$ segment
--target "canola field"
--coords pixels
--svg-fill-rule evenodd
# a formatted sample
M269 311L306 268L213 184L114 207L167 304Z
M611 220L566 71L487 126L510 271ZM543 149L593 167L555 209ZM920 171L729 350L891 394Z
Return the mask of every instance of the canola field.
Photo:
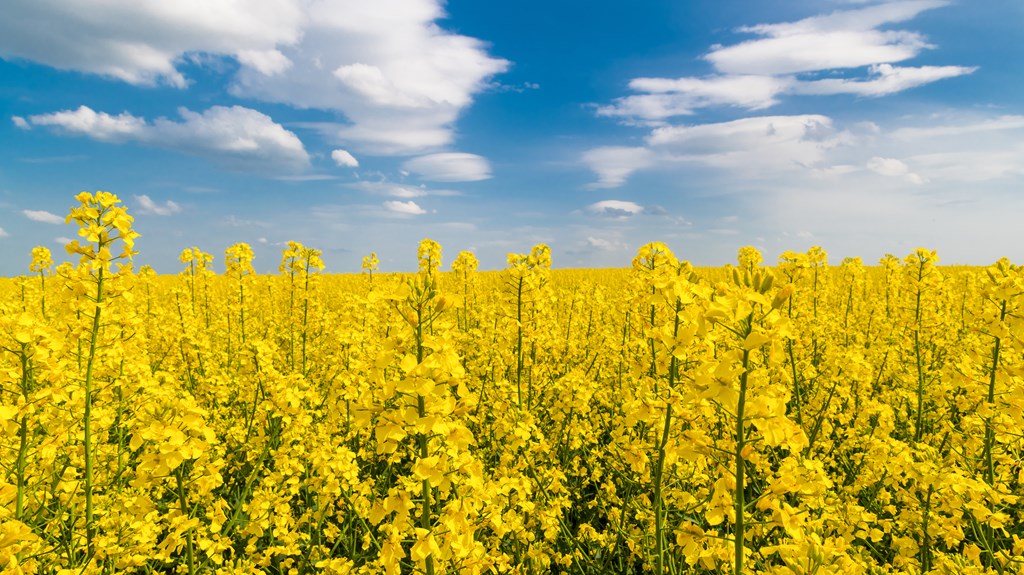
M660 243L647 244L617 270L553 270L547 246L509 255L507 270L479 273L474 255L463 251L448 262L438 243L421 242L418 274L382 274L370 254L361 275L326 275L317 250L291 242L275 275L255 275L248 245L232 245L220 259L195 247L183 250L181 274L165 276L131 266L136 230L116 196L82 193L68 220L80 226L79 241L68 246L78 263L55 266L45 247L25 255L26 276L0 280L0 561L4 573L558 574L1003 574L1024 572L1024 271L1004 259L985 268L939 267L936 253L922 249L868 266L856 258L831 263L820 247L765 262L755 248L741 248L736 265L697 270Z

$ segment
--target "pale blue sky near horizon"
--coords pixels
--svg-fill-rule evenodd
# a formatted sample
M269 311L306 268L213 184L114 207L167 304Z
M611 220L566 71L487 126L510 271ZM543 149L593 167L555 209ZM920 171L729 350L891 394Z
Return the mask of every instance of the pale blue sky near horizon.
M642 244L659 240L698 266L730 263L740 246L755 245L773 263L780 252L821 245L834 263L852 255L874 264L885 252L903 256L920 246L937 250L942 263L988 264L1003 256L1024 263L1024 106L1021 102L1024 4L1009 0L855 0L592 1L494 3L469 0L251 0L245 4L224 0L8 0L0 32L0 276L27 274L31 247L44 244L65 261L62 245L76 230L62 222L79 191L107 190L124 200L140 234L136 263L174 274L182 248L197 246L213 255L222 271L224 248L239 241L253 245L258 272L276 271L284 244L291 239L322 250L329 272L357 272L363 255L376 251L383 271L414 271L417 242L427 236L443 244L446 267L461 249L476 252L484 269L502 269L507 254L548 243L555 267L625 267Z

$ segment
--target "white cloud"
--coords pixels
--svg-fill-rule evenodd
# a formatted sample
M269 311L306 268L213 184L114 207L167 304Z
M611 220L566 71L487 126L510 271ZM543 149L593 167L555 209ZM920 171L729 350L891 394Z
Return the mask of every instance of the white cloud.
M875 156L870 159L867 164L868 169L881 175L890 176L900 176L909 173L909 168L905 163L897 159L879 157Z
M886 3L853 10L839 11L827 15L810 17L796 22L754 25L741 30L761 37L734 45L714 48L705 56L719 71L730 74L758 74L781 75L840 68L855 68L874 64L900 62L914 57L930 46L920 34L904 30L878 29L883 26L909 20L921 12L946 5L945 1L921 0L909 0Z
M582 156L583 162L598 175L598 181L589 185L590 189L611 188L621 186L631 174L640 169L649 167L654 164L654 154L648 149L641 147L607 146L592 149L585 152Z
M62 245L66 245L71 243L76 240L65 236L60 236L55 238L54 237L54 242L58 243Z
M625 243L606 237L586 236L586 242L589 247L602 251L619 251L627 249L627 247Z
M717 73L704 77L661 78L649 77L632 79L629 86L636 94L616 99L611 105L597 107L597 115L623 118L626 123L658 124L671 117L693 114L697 109L718 106L729 106L758 111L778 104L784 95L822 95L845 94L880 97L944 79L974 73L976 66L894 66L893 63L905 61L932 47L920 34L905 30L891 29L891 25L911 19L923 11L944 6L947 2L939 0L906 0L841 11L788 23L764 24L742 28L740 32L753 34L759 37L728 46L714 45L705 57ZM818 79L808 77L808 73L819 73L824 71L843 72L843 77Z
M414 93L404 92L376 66L359 63L339 66L334 72L335 76L346 86L371 102L382 107L407 108L420 108L429 104L424 97Z
M974 119L964 122L952 123L936 126L930 126L925 128L913 127L900 128L892 132L892 138L905 141L919 139L931 139L952 136L962 136L988 132L998 132L1024 129L1024 116L1014 115L1006 115L993 118Z
M476 39L447 32L436 23L445 15L439 0L389 0L369 3L356 0L310 3L301 41L279 48L293 64L287 71L271 77L246 68L239 71L233 90L237 95L309 108L342 112L349 123L322 127L328 138L364 153L410 155L449 146L454 137L452 126L463 109L472 104L474 95L487 89L492 77L508 69L509 62L488 55L485 44Z
M645 212L645 208L635 202L620 200L603 200L589 205L584 209L588 214L617 219L627 219Z
M292 63L283 53L275 49L269 50L240 50L236 55L240 63L266 76L273 76L284 73L291 67Z
M952 146L945 151L913 155L909 159L928 180L963 183L990 182L1024 175L1024 146L1017 142L1004 142L1005 148L1000 148L992 143L979 143L977 148L971 149L968 144Z
M922 125L901 127L886 134L883 143L898 152L914 173L934 187L940 184L990 182L1020 177L1024 172L1024 116L987 116L972 112L966 115L950 113L936 115L916 121Z
M53 126L66 133L76 135L84 135L100 141L109 142L122 142L132 139L139 139L147 127L145 120L134 116L126 112L113 116L104 112L97 112L84 105L75 110L65 110L47 114L34 115L29 117L30 124L40 126Z
M258 111L239 106L226 107L214 106L199 114L183 108L178 110L183 120L175 121L161 117L151 123L125 112L114 116L81 105L77 110L65 110L49 114L33 115L28 119L33 125L52 126L66 134L86 136L99 141L115 143L133 141L147 145L205 157L229 169L261 171L299 171L309 166L309 157L298 137Z
M26 119L20 116L12 116L11 121L17 128L25 130L31 129L30 124L26 120Z
M413 201L411 200L405 202L394 200L383 202L383 206L389 211L397 214L406 215L421 215L426 213L426 211Z
M869 69L870 78L865 80L837 79L826 79L802 82L795 84L795 93L812 95L851 94L865 96L881 96L895 93L939 80L969 74L975 71L976 67L949 66L895 67L889 64L871 65Z
M336 149L331 152L331 157L338 166L345 167L355 168L359 166L359 162L352 154L345 150L341 149Z
M380 196L386 196L407 199L429 196L455 196L462 195L458 192L453 190L429 188L425 185L414 186L386 181L371 182L367 181L363 181L345 184L345 187L355 189L367 193Z
M29 219L34 221L39 222L57 225L61 225L65 224L65 218L47 211L41 210L23 210L22 214Z
M402 166L404 170L418 175L420 179L428 181L445 182L457 182L478 181L491 178L490 165L486 158L478 155L466 153L437 153L414 158L405 162Z
M898 159L892 158L886 158L875 156L868 160L867 165L868 169L880 175L891 177L902 177L909 182L916 184L921 184L925 183L924 178L910 171L909 166L904 162Z
M283 176L275 176L274 179L279 181L296 182L327 181L339 179L338 175L328 174L317 174L312 174L287 175Z
M717 123L660 126L652 129L645 138L646 147L597 148L584 153L584 162L598 177L598 183L590 184L591 188L611 188L621 186L634 171L647 168L677 169L686 165L698 165L719 170L729 170L730 176L754 181L784 172L798 172L810 176L829 177L863 168L868 159L859 160L859 168L849 162L836 162L837 151L856 145L861 138L854 129L837 130L831 118L822 115L809 114L789 116L758 116Z
M0 228L0 238L4 238L9 237L9 233L6 231L1 227Z
M137 213L145 215L170 216L181 212L182 210L179 204L167 199L162 205L154 201L147 195L136 195L134 198L138 205Z
M264 71L274 69L272 52L280 45L289 45L299 40L307 15L303 13L303 3L296 0L257 0L241 3L230 0L178 0L171 2L155 0L12 0L4 3L5 17L0 20L0 57L26 59L61 69L104 75L137 85L166 84L181 88L187 85L187 80L177 67L188 53L204 53L238 57L242 63Z
M241 65L231 84L236 96L340 113L348 121L329 130L334 141L353 145L363 153L412 154L442 148L453 141L453 124L477 93L487 89L494 76L508 69L508 61L490 56L483 41L446 31L438 23L446 17L442 0L382 0L368 3L360 0L174 0L8 0L4 6L4 18L0 20L0 58L29 60L61 69L103 75L137 85L170 85L183 89L189 82L180 66L185 62L219 65L224 58L233 58Z
M617 99L613 105L598 107L599 116L630 117L646 120L658 120L675 116L693 114L695 109L716 105L727 105L756 110L768 107L778 103L777 96L787 90L792 83L791 79L760 75L738 75L734 76L715 76L704 78L685 77L676 79L658 78L636 78L629 83L630 89L644 93Z
M800 187L810 182L823 187L874 186L914 190L926 185L929 194L941 192L957 198L967 193L962 183L1012 181L1024 174L1024 116L963 116L952 113L905 120L905 126L886 129L876 125L853 124L839 127L832 118L823 115L763 116L718 123L657 127L648 132L646 148L626 148L642 151L643 165L608 176L608 167L598 162L587 162L605 188L623 184L630 173L643 168L680 171L695 165L707 168L704 173L720 182L718 186L728 189L742 182L744 189Z
M848 136L834 129L831 118L820 115L798 115L794 116L759 116L726 122L686 126L671 126L654 129L647 138L648 146L662 154L662 161L694 162L715 167L736 169L738 174L758 177L764 173L820 166L825 160L827 151L844 143Z

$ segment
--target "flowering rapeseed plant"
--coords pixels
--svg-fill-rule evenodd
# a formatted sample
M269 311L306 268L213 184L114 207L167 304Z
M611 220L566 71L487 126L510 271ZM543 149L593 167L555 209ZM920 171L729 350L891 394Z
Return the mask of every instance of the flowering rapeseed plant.
M44 250L33 250L30 277L0 280L0 428L8 441L0 442L0 567L11 573L504 573L1009 574L1024 569L1024 270L1005 259L987 268L940 267L936 253L923 249L870 266L853 257L831 267L823 248L783 253L772 268L755 248L741 248L735 267L695 269L660 242L641 246L629 270L552 270L551 250L543 245L509 256L506 270L481 273L475 255L463 251L443 273L441 245L427 239L419 247L419 272L374 277L323 274L320 250L289 242L276 275L254 274L252 249L242 243L227 248L224 274L213 273L213 256L194 246L182 251L183 272L169 277L131 268L136 230L115 195L82 193L69 219L78 225L77 262L54 266ZM371 273L379 263L371 253L363 267Z

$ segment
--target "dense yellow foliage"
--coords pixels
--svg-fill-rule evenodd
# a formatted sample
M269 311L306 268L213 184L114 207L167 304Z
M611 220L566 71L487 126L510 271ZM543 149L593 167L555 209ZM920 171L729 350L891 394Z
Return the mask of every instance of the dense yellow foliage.
M290 242L276 276L253 274L251 249L243 243L227 248L223 276L212 273L213 256L193 247L182 252L183 273L167 277L132 268L133 222L111 194L82 194L68 219L79 224L83 243L69 246L82 263L54 268L48 250L34 249L28 277L0 280L0 562L6 573L533 573L998 574L1024 572L1024 322L1021 318L1024 271L1004 260L988 268L938 268L936 254L925 249L866 268L857 258L830 267L825 251L787 252L769 269L754 248L740 249L738 266L696 270L658 243L641 247L629 270L552 270L547 246L509 256L506 271L478 272L474 254L462 251L446 273L440 244L423 241L418 274L383 274L374 255L366 256L363 275L326 275L317 250Z

